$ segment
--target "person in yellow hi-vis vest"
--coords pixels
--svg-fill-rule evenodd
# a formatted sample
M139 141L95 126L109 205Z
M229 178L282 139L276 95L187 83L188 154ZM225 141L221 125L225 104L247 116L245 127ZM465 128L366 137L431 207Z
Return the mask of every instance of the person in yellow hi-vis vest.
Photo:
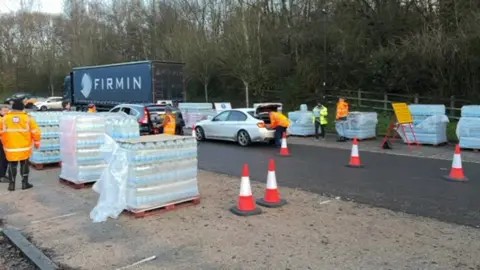
M274 138L275 138L275 142L277 147L281 147L281 142L283 134L288 130L286 129L290 126L290 122L288 118L280 112L279 112L277 108L275 108L269 113L270 121L270 127L275 129Z
M319 140L319 128L321 132L322 139L325 140L325 129L328 123L327 117L328 115L328 109L324 106L322 105L321 101L319 101L316 106L313 110L313 115L312 120L314 124L315 130L315 140Z
M175 135L176 129L176 120L175 116L172 112L172 109L170 108L166 108L166 112L165 117L163 123L163 132L164 134Z
M339 98L339 100L337 104L336 121L337 130L339 129L341 130L343 134L339 134L339 137L337 141L342 142L346 141L345 137L344 136L345 130L344 126L346 122L348 114L349 114L349 105L343 98Z

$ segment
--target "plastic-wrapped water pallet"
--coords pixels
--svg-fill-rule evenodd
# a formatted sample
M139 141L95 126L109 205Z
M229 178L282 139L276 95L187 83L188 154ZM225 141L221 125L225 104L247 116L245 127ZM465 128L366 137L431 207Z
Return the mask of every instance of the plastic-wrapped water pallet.
M100 115L85 113L69 113L63 115L60 119L60 144L61 146L60 153L62 164L60 178L74 184L78 184L94 182L98 180L103 171L106 166L100 147L104 142L104 136L106 129L105 122L105 118Z
M199 195L197 179L197 146L195 138L160 134L162 135L143 136L137 139L133 139L116 142L108 136L105 140L106 142L102 149L109 154L107 158L108 162L108 167L100 180L94 185L94 190L101 194L97 205L92 211L90 215L94 222L104 221L109 217L116 218L125 209L135 213L143 213L149 210L159 209L164 206L197 199Z
M456 133L459 140L459 144L461 148L472 149L480 149L480 105L467 105L462 107L461 113L461 117L457 125Z
M423 144L439 145L448 141L446 131L449 120L445 113L446 113L446 109L444 105L423 105L417 104L408 106L412 114L414 120L413 125L413 129L418 143ZM415 140L410 128L409 125L404 125L404 132L400 129L398 133L404 142L407 143L407 137L409 142L414 142Z
M183 117L186 127L190 128L194 126L199 121L207 119L216 115L216 111L213 108L211 103L179 103L179 108L182 113Z
M120 139L125 139L136 138L140 137L140 132L139 125L136 118L130 115L125 114L121 113L101 113L96 114L105 118L106 135L107 134L115 140Z
M336 122L336 130L339 135L346 138L351 139L355 138L362 140L376 137L376 127L378 122L377 113L375 112L356 112L354 111L349 113L345 121L340 121Z
M300 107L300 111L294 111L288 113L288 117L290 121L290 126L287 131L288 134L295 136L311 136L315 134L314 124L312 118L313 120L313 115L311 111L308 111L307 105L303 104Z
M60 157L59 120L63 112L31 112L29 115L34 118L38 125L41 131L41 147L38 149L34 149L31 156L29 160L32 164L36 166L46 164L57 163L61 161Z

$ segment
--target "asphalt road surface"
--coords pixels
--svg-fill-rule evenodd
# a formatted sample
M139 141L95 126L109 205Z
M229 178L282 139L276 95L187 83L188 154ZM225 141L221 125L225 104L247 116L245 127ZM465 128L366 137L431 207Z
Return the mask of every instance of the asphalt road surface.
M362 169L344 167L349 162L350 150L315 147L300 145L289 145L292 157L281 157L277 155L278 149L262 145L243 148L235 144L219 142L201 142L199 146L199 169L241 177L242 164L249 163L250 176L253 181L266 181L268 161L272 157L276 160L277 181L279 185L294 188L298 188L323 195L336 196L375 206L454 223L476 227L480 227L480 165L471 163L463 163L464 170L471 181L467 183L454 183L443 180L442 176L448 174L452 163L448 161L364 152L360 152L362 162L366 167Z

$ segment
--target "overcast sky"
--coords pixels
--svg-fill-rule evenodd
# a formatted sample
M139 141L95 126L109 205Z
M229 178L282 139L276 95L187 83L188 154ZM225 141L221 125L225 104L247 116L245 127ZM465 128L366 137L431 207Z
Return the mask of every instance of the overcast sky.
M32 9L35 10L44 12L49 13L61 13L63 8L63 1L61 0L40 0L28 1L28 0L24 2L33 2L35 3ZM12 11L16 11L20 8L20 4L21 0L0 0L0 13L10 12Z

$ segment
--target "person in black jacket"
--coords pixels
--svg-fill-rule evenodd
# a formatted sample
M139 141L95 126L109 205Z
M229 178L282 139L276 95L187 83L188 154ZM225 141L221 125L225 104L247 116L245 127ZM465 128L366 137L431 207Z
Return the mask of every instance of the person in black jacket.
M63 101L62 103L62 107L63 111L70 111L71 109L71 103L68 101Z
M8 162L6 158L1 139L0 140L0 182L9 182L8 179L7 174L6 176L8 166ZM8 107L5 105L1 108L0 113L0 117L2 117L8 113Z

